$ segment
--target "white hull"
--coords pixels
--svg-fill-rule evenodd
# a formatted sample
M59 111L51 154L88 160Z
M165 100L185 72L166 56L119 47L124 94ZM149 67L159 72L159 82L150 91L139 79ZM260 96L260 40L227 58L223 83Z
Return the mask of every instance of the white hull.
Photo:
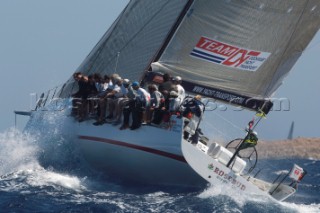
M194 186L199 186L204 185L204 180L192 170L183 157L180 146L181 136L181 131L174 131L148 126L144 126L137 130L119 130L119 126L115 127L110 124L96 127L92 125L92 122L85 122L77 126L77 131L79 138L78 142L85 158L91 165L101 171L105 171L109 174L125 180L154 184Z
M182 119L176 118L171 128L167 129L150 126L143 126L139 129L133 131L129 129L123 130L119 130L119 126L114 126L111 124L105 124L101 126L95 126L91 124L95 121L90 120L79 123L72 117L68 115L70 110L54 111L54 107L47 111L40 110L33 112L30 120L26 128L27 129L36 124L41 134L48 134L46 127L42 133L41 131L42 127L51 125L48 120L53 121L47 117L52 117L52 113L56 117L60 117L60 121L59 125L52 125L56 128L60 128L58 132L67 138L75 138L74 144L78 147L84 158L92 167L106 174L120 180L163 185L176 185L200 188L207 184L188 164L183 157L181 149L181 141Z
M219 185L223 184L234 189L238 191L256 195L268 196L276 200L283 201L295 192L295 189L287 185L281 184L271 184L261 180L252 177L247 175L243 175L234 171L236 169L231 169L226 166L220 161L224 159L216 159L206 153L208 148L200 143L196 146L185 140L182 140L182 152L188 163L196 172L212 185Z

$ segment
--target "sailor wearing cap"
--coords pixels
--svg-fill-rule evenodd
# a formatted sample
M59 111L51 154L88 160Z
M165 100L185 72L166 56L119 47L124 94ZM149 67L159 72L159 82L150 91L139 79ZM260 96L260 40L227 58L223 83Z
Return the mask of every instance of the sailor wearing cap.
M115 113L113 123L113 125L117 125L121 123L122 112L124 107L128 102L129 100L128 96L129 90L128 90L130 82L129 79L124 79L121 81L120 92L116 94L117 98L117 99L114 100L114 105Z
M172 80L173 82L174 85L175 83L177 90L180 100L180 104L181 104L185 97L185 91L183 87L181 86L182 78L179 76L175 76L175 78L174 76Z
M112 100L116 98L116 94L120 92L120 88L121 82L122 84L121 77L117 74L112 74L111 77L112 86L110 83L108 88L106 94L101 97L100 98L99 100L100 114L97 120L98 121L92 124L95 125L101 125L105 123L106 122L105 118L106 113L107 105L109 106L109 114L106 118L109 119L113 118L113 115L114 105Z
M169 112L171 113L175 113L179 108L181 101L179 95L176 91L172 91L170 92L169 105Z
M119 76L115 76L113 80L114 84L114 88L113 89L108 95L108 104L109 114L107 117L107 119L112 119L115 117L114 112L115 114L115 110L117 107L117 103L119 98L121 98L125 95L126 95L128 91L124 88L123 90L122 87L123 81L121 77Z

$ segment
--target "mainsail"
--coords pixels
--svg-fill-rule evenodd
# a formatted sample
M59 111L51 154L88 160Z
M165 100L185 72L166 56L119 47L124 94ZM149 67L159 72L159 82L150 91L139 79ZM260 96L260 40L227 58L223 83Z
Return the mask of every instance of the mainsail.
M133 81L141 79L143 73L150 65L156 54L161 48L173 26L175 25L185 7L188 3L188 0L158 0L154 1L146 0L131 0L113 24L100 40L76 71L82 72L87 75L94 73L109 74L116 73ZM73 79L71 78L66 87L60 96L65 97L71 94L70 90L77 90L76 85L73 84Z

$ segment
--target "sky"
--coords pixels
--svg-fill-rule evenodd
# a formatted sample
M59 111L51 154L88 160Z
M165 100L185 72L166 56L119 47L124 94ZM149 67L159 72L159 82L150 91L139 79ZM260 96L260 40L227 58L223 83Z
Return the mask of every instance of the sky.
M0 0L0 71L2 78L1 88L0 133L15 125L14 110L31 110L34 106L34 99L30 94L36 93L38 94L62 84L70 77L126 5L129 0L96 0L92 1L84 0L50 0ZM320 107L320 80L320 33L318 33L277 92L275 97L284 99L284 107L280 110L273 110L261 123L258 129L261 138L270 139L282 139L287 137L291 123L295 121L294 137L320 137L320 128L319 123L320 115L318 111ZM26 119L19 116L17 120L18 127L22 129Z

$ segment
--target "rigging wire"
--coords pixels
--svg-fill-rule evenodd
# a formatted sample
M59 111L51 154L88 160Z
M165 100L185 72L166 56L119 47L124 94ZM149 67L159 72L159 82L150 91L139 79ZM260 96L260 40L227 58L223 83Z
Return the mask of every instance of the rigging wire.
M222 135L226 138L230 137L230 135L228 135L217 128L211 123L207 121L204 122L208 123L206 124L216 131L221 135Z
M118 51L117 56L115 67L115 71L113 72L117 73L117 68L120 55L120 51L119 53Z
M231 121L227 119L219 114L217 112L213 111L215 114L223 120L225 121L235 128L239 130L243 131L245 130Z

